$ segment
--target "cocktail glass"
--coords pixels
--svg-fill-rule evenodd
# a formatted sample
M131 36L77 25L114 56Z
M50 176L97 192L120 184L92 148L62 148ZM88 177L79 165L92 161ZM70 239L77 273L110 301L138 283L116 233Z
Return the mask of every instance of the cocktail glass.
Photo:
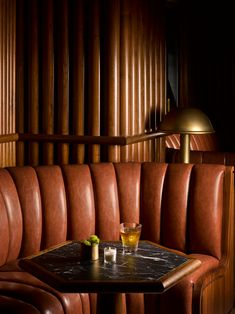
M123 248L123 254L132 254L136 252L138 248L139 240L141 232L142 225L138 223L126 222L120 224L120 234L122 242Z

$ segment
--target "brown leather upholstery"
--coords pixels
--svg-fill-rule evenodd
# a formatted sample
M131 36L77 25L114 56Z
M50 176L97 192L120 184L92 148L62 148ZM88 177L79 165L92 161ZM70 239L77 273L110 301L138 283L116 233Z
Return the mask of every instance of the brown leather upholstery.
M193 163L216 164L220 164L230 166L235 166L235 152L210 151L207 151L202 150L198 151L191 151L190 154L190 161ZM166 153L166 161L170 163L176 163L180 161L180 153L178 149L167 148ZM235 265L234 261L235 251L235 247L234 250L234 254L233 259L234 267L233 271L234 281L235 283ZM234 303L235 305L235 287L232 287ZM234 187L234 192L235 190L235 185ZM234 234L232 237L234 238Z
M223 285L231 284L231 279L227 274L230 268L227 256L231 249L228 244L232 226L231 219L233 207L231 204L232 168L221 165L207 165L148 163L103 163L87 165L79 165L27 167L16 167L0 170L0 234L1 238L0 263L0 311L9 305L9 311L20 303L21 308L29 308L29 313L46 313L46 308L53 313L95 313L96 294L62 294L17 267L17 259L34 253L69 239L83 239L96 232L101 239L112 240L119 239L119 221L139 221L143 224L142 239L147 239L186 253L194 255L202 261L202 267L162 295L127 294L122 297L126 302L126 313L155 313L158 308L161 313L181 313L190 314L204 296L204 292L210 287L212 292L217 287L214 283L218 277ZM223 303L223 313L230 309L230 300ZM216 301L212 295L208 302L213 305Z

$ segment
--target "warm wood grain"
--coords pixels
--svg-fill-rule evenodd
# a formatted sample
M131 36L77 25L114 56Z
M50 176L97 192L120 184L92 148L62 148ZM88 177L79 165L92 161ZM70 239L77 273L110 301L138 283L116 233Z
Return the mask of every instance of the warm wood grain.
M43 0L43 9L44 21L42 30L44 39L42 45L42 109L42 129L43 133L48 134L53 134L54 130L54 108L55 78L54 69L55 65L54 58L54 42L53 38L54 34L54 24L50 22L54 19L53 0ZM54 160L54 147L53 143L45 143L43 146L43 164L53 164Z
M165 136L165 134L161 132L157 132L153 133L147 133L130 136L88 136L65 135L55 134L51 135L45 134L28 134L26 133L22 134L14 135L17 140L25 142L37 141L40 142L68 143L96 144L105 145L119 145L123 146L150 140L159 137ZM10 137L5 138L5 135L3 140L6 140ZM1 140L1 135L0 138Z
M98 0L94 0L89 2L88 10L89 14L88 22L89 24L88 30L89 34L88 41L88 98L88 131L89 135L100 136L100 116L101 88L100 59L101 55L100 46L101 45L100 38L101 37L100 30L100 8ZM96 145L91 145L89 153L90 159L93 162L100 162L100 147Z
M165 56L164 37L159 35L164 31L161 25L164 21L153 16L161 15L162 8L157 1L144 2L140 0L111 0L107 2L101 1L68 0L48 1L2 0L1 5L2 19L0 36L1 46L1 114L1 134L17 133L54 135L101 136L122 136L126 137L150 132L153 128L151 116L164 110L165 102L164 97L153 100L162 88L164 95L164 75L159 83L156 74L156 59L161 57L162 61L157 68L158 75L165 71ZM1 161L5 164L5 159L17 160L17 165L30 164L48 164L74 162L83 163L87 161L118 161L123 160L142 161L155 160L158 154L156 142L154 140L120 148L115 144L100 148L98 143L85 146L81 142L70 146L63 142L56 144L50 142L42 143L17 141L17 153L14 149L15 143L1 145L0 150ZM155 119L157 127L159 119Z
M72 34L72 67L71 71L72 75L72 98L73 110L72 108L73 116L72 120L73 128L73 135L84 135L85 115L85 55L85 38L84 13L84 1L82 0L80 1L74 1L72 7L74 14L72 18L73 31ZM73 145L73 155L75 162L80 163L84 163L85 153L85 148L83 144Z
M107 48L105 52L105 60L107 60L107 71L105 71L105 86L106 94L105 109L107 113L107 123L106 127L108 136L118 136L120 133L120 95L119 91L120 85L119 79L120 75L120 13L120 1L116 0L112 1L108 1L106 14L107 24L111 26L106 30ZM116 146L111 146L111 144L108 148L108 161L120 161L120 148Z
M16 44L16 5L14 0L4 0L0 2L0 134L6 135L15 132L15 92L16 90L15 79L16 71L15 73ZM0 167L15 165L15 143L11 142L6 142L1 144L0 145Z
M27 49L28 60L29 64L28 73L28 126L28 132L33 134L39 132L39 42L38 15L37 4L37 0L31 0L30 3L30 11L31 13L28 20L29 37ZM37 165L39 161L39 147L37 142L31 142L29 145L29 163L33 165Z

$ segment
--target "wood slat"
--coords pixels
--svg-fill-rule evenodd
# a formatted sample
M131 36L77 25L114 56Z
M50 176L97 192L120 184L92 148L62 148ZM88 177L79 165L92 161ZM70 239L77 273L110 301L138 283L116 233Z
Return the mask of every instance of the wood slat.
M101 98L100 87L101 82L100 73L100 9L98 0L89 1L89 33L88 56L88 61L89 59L88 68L88 122L89 134L98 136L100 133L100 102ZM100 162L100 147L96 145L90 146L90 160L93 162Z
M43 11L44 21L42 30L43 34L42 53L42 118L42 127L43 133L48 134L53 134L54 130L54 97L55 91L54 84L55 86L54 63L54 23L51 22L54 20L54 13L53 0L43 0ZM48 165L53 164L54 160L54 147L53 143L47 143L43 145L43 163Z
M30 12L28 24L29 33L28 50L27 52L29 65L28 68L28 122L28 132L33 133L39 133L39 50L38 31L38 0L31 0L29 6ZM30 143L29 148L29 163L32 165L38 165L39 159L39 150L38 143Z
M58 0L57 3L58 14L56 17L56 26L58 31L56 41L57 61L56 68L57 66L57 95L58 111L54 114L57 114L56 118L58 126L57 127L60 134L69 134L69 70L69 40L68 9L68 0ZM58 149L58 162L61 164L67 164L69 161L69 148L68 144L59 144Z
M15 132L15 39L15 21L15 0L11 0L7 1L5 0L0 2L0 134L7 135L7 134ZM3 141L0 145L0 167L11 166L15 165L15 144L11 142L9 143L7 142L3 143Z
M120 112L121 117L120 122L120 135L125 136L130 135L130 115L129 104L131 100L129 80L130 72L130 13L130 1L121 1L121 31L120 54ZM121 149L121 161L129 161L129 150L126 146Z
M72 50L72 63L73 65L71 70L72 72L72 87L73 119L73 133L76 135L84 135L85 129L84 130L85 100L85 87L84 89L85 81L85 46L84 39L85 35L84 24L84 1L82 0L80 1L74 0L72 8L73 33ZM84 163L85 155L85 148L83 144L73 146L73 153L74 161L78 163Z
M24 83L25 63L24 50L25 44L24 17L24 13L25 9L24 0L18 0L16 4L17 15L17 19L16 23L17 31L18 36L16 36L16 48L17 52L16 57L16 66L17 70L16 75L16 104L17 102L16 111L16 119L17 131L23 133L24 131L24 117L25 107L24 109L25 101L25 87ZM24 166L25 154L25 147L23 142L17 142L16 147L16 164L20 166Z
M106 77L105 82L105 89L107 94L105 104L106 104L107 118L107 135L112 136L118 136L120 133L120 84L119 80L120 72L120 0L114 0L108 2L106 14L106 19L109 27L106 31L107 48L105 52L105 60L107 60L107 72L105 72ZM114 162L120 161L120 151L119 147L115 146L109 146L108 151L108 160Z
M142 66L142 42L143 38L142 21L142 14L141 1L138 0L137 5L137 17L136 15L137 21L137 29L136 31L138 35L137 38L137 44L136 42L137 48L137 84L136 88L137 100L137 107L138 117L137 122L138 128L137 133L143 133L144 131L144 119L142 109L143 105L142 96L142 79L143 75ZM138 155L137 160L142 161L143 161L143 143L139 143L138 146Z
M144 31L143 38L143 44L142 42L143 48L143 91L142 89L143 97L143 110L142 114L143 118L144 131L147 133L148 132L147 123L146 125L148 115L147 106L148 106L147 99L147 70L148 72L147 65L147 35L148 37L146 24L148 20L148 16L145 15L147 15L146 10L147 2L143 3L143 33ZM144 141L143 150L143 160L146 161L148 160L148 143Z

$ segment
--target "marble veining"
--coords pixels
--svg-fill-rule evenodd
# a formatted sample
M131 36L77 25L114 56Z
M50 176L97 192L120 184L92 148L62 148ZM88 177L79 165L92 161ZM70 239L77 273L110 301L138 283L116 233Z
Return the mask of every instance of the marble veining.
M78 281L82 280L103 281L105 282L109 280L130 282L135 281L154 281L158 280L163 276L172 271L177 267L187 262L187 258L183 256L156 246L148 242L141 241L137 252L133 255L122 255L122 242L101 242L99 246L99 260L95 261L87 260L82 260L80 254L80 248L81 244L78 242L72 242L64 246L57 248L46 253L33 258L32 262L39 265L47 270L47 272L60 276L64 281ZM104 263L103 251L105 246L117 247L117 256L116 263L111 265Z

